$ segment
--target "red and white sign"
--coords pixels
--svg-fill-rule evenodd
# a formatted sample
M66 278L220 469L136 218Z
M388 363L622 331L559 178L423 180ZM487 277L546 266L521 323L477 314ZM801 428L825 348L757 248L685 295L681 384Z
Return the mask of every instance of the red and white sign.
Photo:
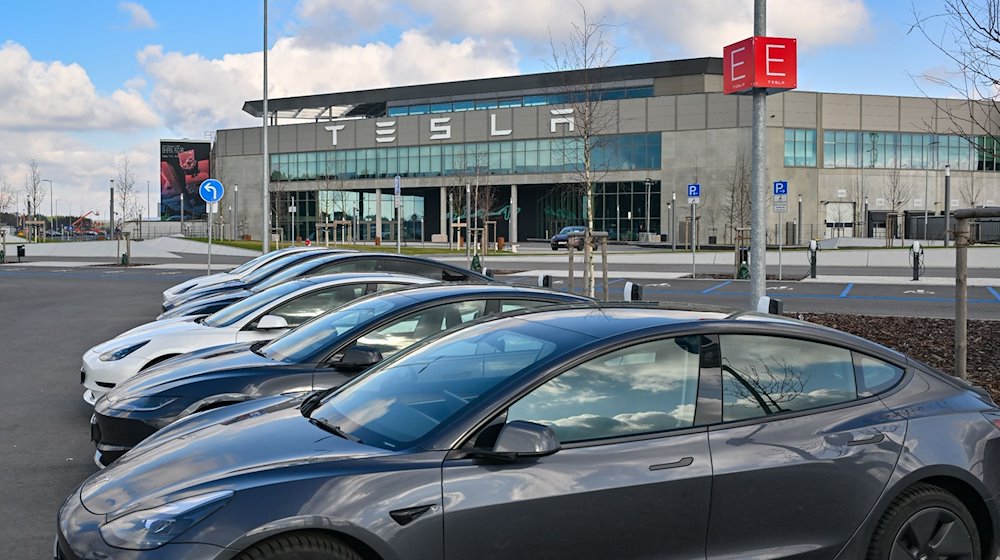
M724 47L723 73L725 94L749 93L756 89L763 89L770 93L794 89L797 85L797 40L793 38L784 38L756 36Z

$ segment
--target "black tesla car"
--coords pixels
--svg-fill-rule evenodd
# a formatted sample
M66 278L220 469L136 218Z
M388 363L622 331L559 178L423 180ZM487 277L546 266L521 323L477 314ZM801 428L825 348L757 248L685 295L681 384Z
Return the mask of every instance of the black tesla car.
M876 344L826 328L775 317L592 307L548 310L484 320L440 335L381 363L328 395L277 396L189 416L157 433L107 469L92 476L67 498L57 518L60 558L204 559L282 557L350 559L670 558L867 559L994 559L998 525L1000 411L984 392Z
M181 355L119 384L95 403L95 413L92 418L92 439L97 444L96 462L107 465L147 436L178 418L198 411L283 392L299 392L338 386L362 370L403 349L445 329L492 314L548 305L593 301L581 296L542 289L495 284L443 284L385 292L362 298L304 324L273 341L222 346Z
M178 297L163 304L163 311L169 311L175 307L204 297L250 289L260 284L273 285L284 279L310 274L331 274L341 272L392 272L424 277L445 282L492 282L491 278L473 271L431 259L406 255L379 253L351 252L339 252L332 254L310 256L307 260L322 259L323 266L312 266L305 261L262 273L269 265L241 280L222 283L199 289L193 289ZM294 274L289 270L290 266L297 266ZM294 258L299 254L293 254L284 258Z

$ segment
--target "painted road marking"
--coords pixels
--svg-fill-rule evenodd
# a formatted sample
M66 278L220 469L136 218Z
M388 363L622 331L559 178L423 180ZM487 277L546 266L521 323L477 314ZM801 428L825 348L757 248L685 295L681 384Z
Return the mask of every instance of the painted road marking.
M915 290L907 290L902 293L907 294L923 294L932 295L936 293L933 291L926 290L928 291L926 291L922 289L917 289Z
M849 283L841 293L838 298L846 298L852 289L853 289L854 285L853 283Z
M987 289L999 302L1000 300L1000 294L997 290L992 287L987 287Z
M732 283L733 281L731 280L727 280L729 281L726 281L711 287L701 292L703 294L707 294L715 290L726 286Z

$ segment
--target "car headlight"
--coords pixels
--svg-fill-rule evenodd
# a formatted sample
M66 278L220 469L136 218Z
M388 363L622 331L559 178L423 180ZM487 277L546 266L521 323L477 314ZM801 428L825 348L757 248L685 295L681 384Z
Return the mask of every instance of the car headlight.
M143 396L139 397L129 398L119 401L112 398L108 398L109 408L119 411L128 412L144 412L157 410L175 401L177 397L155 396Z
M98 357L102 361L114 361L122 359L150 342L149 340L131 345L115 349L103 353Z
M109 521L100 527L100 533L107 544L114 547L132 550L148 550L157 548L166 544L225 505L234 493L230 491L217 491L168 503L158 507L134 512Z

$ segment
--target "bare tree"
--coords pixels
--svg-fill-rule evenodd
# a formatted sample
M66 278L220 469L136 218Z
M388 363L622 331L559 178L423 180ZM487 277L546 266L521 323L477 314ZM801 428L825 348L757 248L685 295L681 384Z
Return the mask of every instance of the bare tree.
M887 221L887 245L892 247L892 240L896 234L899 214L904 207L911 199L911 187L902 180L901 174L899 169L891 169L887 174L885 180L885 189L883 195L890 210L890 215Z
M998 102L998 76L1000 76L1000 0L943 0L935 13L919 13L914 5L911 10L914 23L909 30L921 34L953 64L955 70L934 74L925 74L920 77L930 83L954 92L953 96L966 101L932 99L937 110L950 125L948 132L965 138L978 153L986 150L992 153L997 144L997 134L1000 130L1000 106ZM940 128L925 122L927 130L932 131Z
M484 145L477 145L473 144L465 146L463 152L454 154L453 161L454 172L452 176L453 185L448 187L448 193L451 198L453 206L451 212L456 216L464 216L459 221L465 223L466 205L466 184L470 187L470 205L474 220L481 215L485 219L492 210L493 199L492 188L489 184L489 176L488 172L489 160L488 147ZM470 235L466 242L472 242ZM470 229L475 224L467 224ZM482 188L485 182L487 188Z
M959 190L964 203L969 208L979 206L982 197L984 193L984 186L981 180L977 179L976 174L969 174L967 179L961 186Z
M577 142L567 142L567 149L573 154L563 159L574 164L574 182L583 193L586 203L586 218L584 238L584 263L586 294L593 297L595 293L594 260L591 238L594 227L594 187L600 181L601 167L595 160L595 153L607 139L601 137L615 131L618 118L615 103L602 102L600 92L608 86L599 82L595 74L597 69L610 65L618 49L607 40L604 34L611 26L602 19L591 21L584 6L579 3L582 16L580 23L572 23L572 29L568 40L559 44L550 38L552 57L551 67L554 71L565 72L572 71L563 87L569 100L565 114L558 113L567 125L568 131Z
M750 226L751 212L751 190L750 162L745 151L741 149L738 153L733 168L730 172L729 178L726 184L726 198L723 204L722 212L727 221L727 227L731 232L735 232L737 228L746 228Z
M137 231L141 231L142 208L135 185L136 181L136 175L128 155L123 153L118 158L114 175L115 193L115 201L117 205L121 227L124 232L124 225L131 221L135 223Z
M44 201L46 192L41 185L42 179L37 161L31 160L28 171L24 177L23 192L24 190L27 206L27 210L26 214L30 220L36 220L39 213L40 204Z
M16 198L16 193L12 185L8 181L5 175L0 174L0 214L8 212L14 206Z
M860 179L856 178L852 180L850 188L848 189L848 200L853 203L853 214L852 219L855 232L855 236L858 236L857 231L863 227L865 219L863 215L864 211L864 202L865 194L863 191ZM867 236L866 232L861 236Z

